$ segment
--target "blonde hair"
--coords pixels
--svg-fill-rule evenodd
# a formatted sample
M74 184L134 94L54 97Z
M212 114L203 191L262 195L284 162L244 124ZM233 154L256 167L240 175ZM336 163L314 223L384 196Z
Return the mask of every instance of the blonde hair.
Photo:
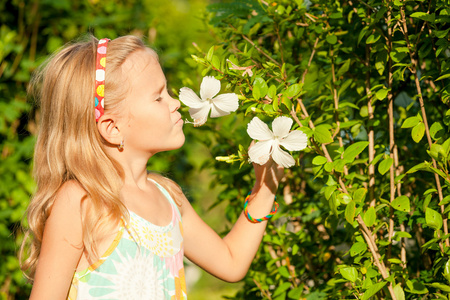
M105 141L101 136L96 126L94 106L95 64L98 39L89 35L86 40L70 44L49 58L45 64L35 73L29 87L29 91L40 103L40 127L35 147L34 162L34 176L37 185L37 189L29 205L27 212L28 227L20 252L21 267L28 279L33 279L39 257L45 223L50 213L58 191L64 183L70 180L76 181L85 191L86 195L82 200L83 209L81 218L83 230L83 247L89 261L98 258L97 243L106 232L116 226L122 217L129 219L128 211L120 199L120 191L123 185L124 174L120 165L105 152ZM105 91L105 112L119 114L127 90L121 68L126 59L137 50L148 49L139 38L132 36L124 36L109 42L107 51ZM174 198L179 198L182 193L178 185L168 179L156 174L148 175L167 188ZM24 252L28 252L27 259L22 259Z

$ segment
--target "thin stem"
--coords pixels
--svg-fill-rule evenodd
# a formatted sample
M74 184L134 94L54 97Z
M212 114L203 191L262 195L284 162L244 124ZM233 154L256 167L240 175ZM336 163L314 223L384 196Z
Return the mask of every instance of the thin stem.
M369 198L371 207L375 207L376 202L375 199L375 167L372 161L374 160L375 154L374 130L372 122L374 119L374 108L371 101L372 97L370 81L370 45L366 45L366 59L365 64L367 69L366 73L365 84L365 88L367 97L368 117L368 124L369 122L368 130L369 152L369 165L368 169L369 181Z
M333 135L333 140L336 135L338 140L340 148L341 147L343 147L343 141L341 135L340 137L340 132L339 109L339 99L336 87L335 85L336 83L335 65L334 58L334 50L335 49L331 48L330 52L331 62L332 60L331 66L332 80L331 87L334 103L334 116L336 124L336 130L334 134ZM348 176L348 169L346 165L344 167L344 174ZM341 159L343 159L343 154L341 154Z
M243 34L242 33L242 37L254 47L255 47L255 49L270 60L278 66L281 67L281 64L260 48L250 39Z
M392 37L391 14L391 10L388 6L386 23L388 24L387 46L388 50L388 96L387 94L388 102L389 133L389 145L390 157L393 161L394 159L395 135L394 130L394 112L393 101L392 86L393 80L392 65L392 61L390 55L392 48ZM389 243L387 255L387 259L391 258L392 243L392 239L394 231L394 209L390 206L389 217L389 222L388 239ZM395 175L394 164L391 164L390 169L390 202L392 203L395 199Z
M427 119L422 92L419 79L417 73L418 63L412 50L409 39L404 9L403 5L400 9L402 29L408 49L412 65L411 71L414 75L415 83L418 95L421 111L423 122L425 126L425 131L429 147L431 148L432 142ZM445 210L445 205L440 205L441 213L443 216L443 223L444 235L448 235L448 218L444 212ZM439 175L436 173L434 173L436 184L437 189L440 202L443 200L442 190ZM450 242L448 236L445 240L446 247L450 247ZM438 168L437 167L436 159L432 158L432 163L434 168Z
M400 252L400 256L402 263L402 268L406 270L407 263L406 258L406 238L402 237L400 240L400 245L401 249ZM397 177L402 173L399 166L398 148L396 144L394 147L394 164L396 176ZM400 196L402 195L401 188L401 182L400 180L397 184L396 191L397 189L397 195ZM400 230L403 232L407 231L406 230L403 221L400 225ZM402 170L403 172L403 167Z

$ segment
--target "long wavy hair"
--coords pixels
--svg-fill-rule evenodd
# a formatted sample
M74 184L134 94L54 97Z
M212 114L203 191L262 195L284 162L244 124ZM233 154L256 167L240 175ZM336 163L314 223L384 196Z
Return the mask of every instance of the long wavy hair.
M50 213L58 191L64 183L70 180L76 181L85 191L86 195L82 201L83 206L81 219L83 230L83 249L89 261L93 262L98 258L97 243L108 231L116 227L122 217L129 221L128 211L120 199L120 191L123 185L124 173L119 163L105 152L106 141L101 137L96 125L94 109L95 64L98 41L94 36L88 36L84 40L70 44L49 58L35 73L29 85L29 92L40 104L40 125L34 155L34 168L33 172L37 187L27 210L28 227L25 231L25 238L20 251L21 268L29 279L33 281L40 252L45 223ZM132 36L123 36L108 42L104 104L106 112L119 115L127 90L121 66L134 51L148 49L139 38ZM182 195L181 190L173 181L157 174L148 175L168 189L175 200Z

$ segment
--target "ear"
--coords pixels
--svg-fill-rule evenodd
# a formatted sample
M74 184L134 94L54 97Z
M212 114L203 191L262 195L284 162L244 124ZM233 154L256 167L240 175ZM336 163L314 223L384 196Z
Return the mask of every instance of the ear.
M117 121L115 117L111 115L104 115L98 120L97 125L98 129L102 137L109 143L113 145L119 145L123 139L123 136L121 131L118 125Z

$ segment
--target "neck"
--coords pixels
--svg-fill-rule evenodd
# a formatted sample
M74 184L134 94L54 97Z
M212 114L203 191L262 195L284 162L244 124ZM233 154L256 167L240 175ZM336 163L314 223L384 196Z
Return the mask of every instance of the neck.
M144 188L147 183L147 163L149 159L153 154L143 153L138 153L127 151L126 146L122 150L118 151L117 147L107 147L106 152L120 164L124 171L125 178L124 185L125 186Z

